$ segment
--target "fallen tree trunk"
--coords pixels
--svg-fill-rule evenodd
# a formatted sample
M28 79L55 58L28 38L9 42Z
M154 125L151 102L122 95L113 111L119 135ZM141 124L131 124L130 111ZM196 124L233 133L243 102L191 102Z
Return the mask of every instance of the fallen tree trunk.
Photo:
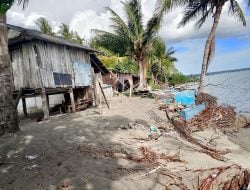
M222 156L229 152L228 150L226 151L221 151L211 148L207 146L206 146L198 141L198 140L191 136L191 132L185 127L185 123L181 120L178 118L170 118L170 117L167 110L166 111L166 115L170 122L174 127L175 130L180 136L181 137L189 142L198 146L201 148L203 148L199 151L207 154L213 158L221 161L225 161L226 159Z

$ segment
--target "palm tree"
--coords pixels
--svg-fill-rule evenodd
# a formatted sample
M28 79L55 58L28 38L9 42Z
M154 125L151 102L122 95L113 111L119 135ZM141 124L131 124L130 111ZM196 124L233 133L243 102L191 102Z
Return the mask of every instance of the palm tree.
M8 51L8 40L7 33L6 16L6 12L10 9L12 5L16 2L20 5L22 5L24 9L28 2L28 0L1 0L0 5L0 90L0 135L19 131L17 116L12 95L13 93L13 81L11 72L11 68L9 56Z
M109 32L100 30L94 30L97 35L95 41L99 46L104 47L109 50L116 54L123 55L130 55L136 61L139 66L140 82L138 90L144 90L147 86L147 75L148 63L147 54L149 49L152 45L156 39L156 37L160 28L164 12L155 12L152 17L147 23L144 28L143 22L143 18L141 2L140 0L130 0L125 2L122 2L126 17L125 19L122 19L115 11L110 8L108 8L112 16L111 17L113 33Z
M59 36L65 39L69 40L73 40L74 36L74 32L70 30L69 26L67 24L61 23L60 27L59 25L59 30L58 32Z
M41 32L45 34L51 35L55 35L54 34L52 30L52 28L48 21L48 19L47 21L44 17L40 17L36 22L36 24Z
M208 67L215 50L215 36L216 32L223 8L228 1L229 5L229 13L235 17L245 26L246 24L246 20L244 16L244 14L241 8L236 0L200 0L192 1L194 0L189 0L189 2L185 9L183 18L179 25L180 26L184 26L193 19L199 18L196 24L199 28L203 25L209 16L213 16L213 24L210 32L206 42L204 54L203 59L202 68L200 78L200 82L199 86L198 93L200 93L204 91L204 86L206 73L208 69Z
M80 36L75 30L73 33L73 39L72 39L74 42L79 44L82 45L87 42L85 40L85 39Z
M174 62L178 61L176 60L178 59L174 57L174 53L177 51L172 47L171 47L167 49L164 40L158 37L152 45L152 46L149 51L148 56L150 64L150 69L149 71L152 77L151 78L155 85L158 81L162 83L163 82L167 83L167 76L171 74L170 71L171 69L172 71L174 67L175 69Z
M246 21L243 12L241 8L236 0L182 0L182 2L179 0L158 0L158 5L161 7L160 11L165 11L175 6L180 6L185 5L185 9L183 18L179 24L179 27L184 26L192 20L194 19L198 19L196 25L200 28L205 22L209 16L213 16L213 24L210 32L206 42L200 78L199 93L204 91L204 86L206 73L210 62L215 50L215 37L216 31L221 15L222 11L228 1L229 5L229 13L238 19L245 27ZM248 5L250 8L250 0L248 0ZM168 6L165 5L168 3Z
M81 45L86 42L84 38L81 38L81 37L76 31L70 30L69 26L67 24L61 23L60 27L58 28L60 28L58 32L59 37L63 38L70 41L77 43Z

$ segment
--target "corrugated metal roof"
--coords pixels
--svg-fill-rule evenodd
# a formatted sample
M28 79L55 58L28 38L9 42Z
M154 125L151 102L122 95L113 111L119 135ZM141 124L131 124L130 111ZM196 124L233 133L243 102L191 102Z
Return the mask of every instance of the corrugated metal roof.
M55 36L48 35L36 30L28 29L17 26L11 25L8 24L7 26L9 30L13 30L15 32L9 32L9 45L12 45L17 44L24 41L28 41L34 39L36 39L49 42L63 45L76 48L83 49L87 51L93 52L97 52L97 51L89 47L72 42Z

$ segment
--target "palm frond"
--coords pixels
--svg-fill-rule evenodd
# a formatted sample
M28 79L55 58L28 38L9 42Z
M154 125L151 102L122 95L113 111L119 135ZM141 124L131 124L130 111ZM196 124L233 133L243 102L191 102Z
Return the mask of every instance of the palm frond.
M181 7L188 4L188 3L193 0L157 0L156 3L156 7L155 11L159 13L159 12L163 12L165 13L173 9L173 8L180 7Z
M162 20L163 20L164 14L163 12L159 13L154 13L150 20L147 23L146 29L143 37L143 45L145 45L149 43L151 39L152 39L156 36L160 29Z
M44 17L40 17L35 23L38 27L42 33L50 35L54 34L53 33L52 28L49 23L48 20L47 21Z
M211 0L201 0L195 1L190 0L190 2L187 7L186 7L184 11L184 15L181 21L178 25L178 27L181 27L186 25L187 23L201 15L204 16L213 12L214 5L210 5L209 2ZM204 24L204 21L200 21L201 23L203 22ZM209 5L212 7L208 8Z
M25 9L29 2L29 0L17 0L17 2L18 6L22 6L23 9Z
M243 10L242 10L240 6L236 0L232 0L230 1L229 14L231 14L232 15L241 22L242 22L243 25L246 26L246 21Z
M171 56L177 51L172 47L168 48L168 49L166 53L167 56Z
M166 55L166 59L170 60L172 62L176 62L179 60L177 58L173 56L175 54L176 50L172 47L171 47L167 49Z
M127 39L115 34L108 32L107 32L100 30L95 30L95 31L97 35L94 39L95 41L95 45L98 47L102 47L109 50L114 53L117 54L123 55L129 52L130 43Z
M207 19L210 14L211 16L212 12L213 12L211 7L210 6L209 10L204 13L203 14L200 19L196 22L196 26L199 28L201 28Z
M110 18L113 24L111 26L115 33L122 36L126 36L127 38L131 39L132 35L127 25L124 21L115 11L108 7L107 9L111 14L112 15L111 18Z
M137 36L143 33L143 29L142 16L143 18L141 2L140 0L132 0L128 3L126 3L122 2L124 6L125 11L127 16L129 30L134 34L132 35L137 35Z

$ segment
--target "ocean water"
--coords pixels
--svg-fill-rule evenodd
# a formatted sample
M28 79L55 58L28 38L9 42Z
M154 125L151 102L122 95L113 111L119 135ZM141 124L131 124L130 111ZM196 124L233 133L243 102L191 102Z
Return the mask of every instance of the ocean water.
M232 72L224 73L207 76L206 83L205 91L208 93L217 97L220 104L230 105L234 107L235 107L236 112L244 114L249 114L250 112L250 70L244 70L246 71Z

